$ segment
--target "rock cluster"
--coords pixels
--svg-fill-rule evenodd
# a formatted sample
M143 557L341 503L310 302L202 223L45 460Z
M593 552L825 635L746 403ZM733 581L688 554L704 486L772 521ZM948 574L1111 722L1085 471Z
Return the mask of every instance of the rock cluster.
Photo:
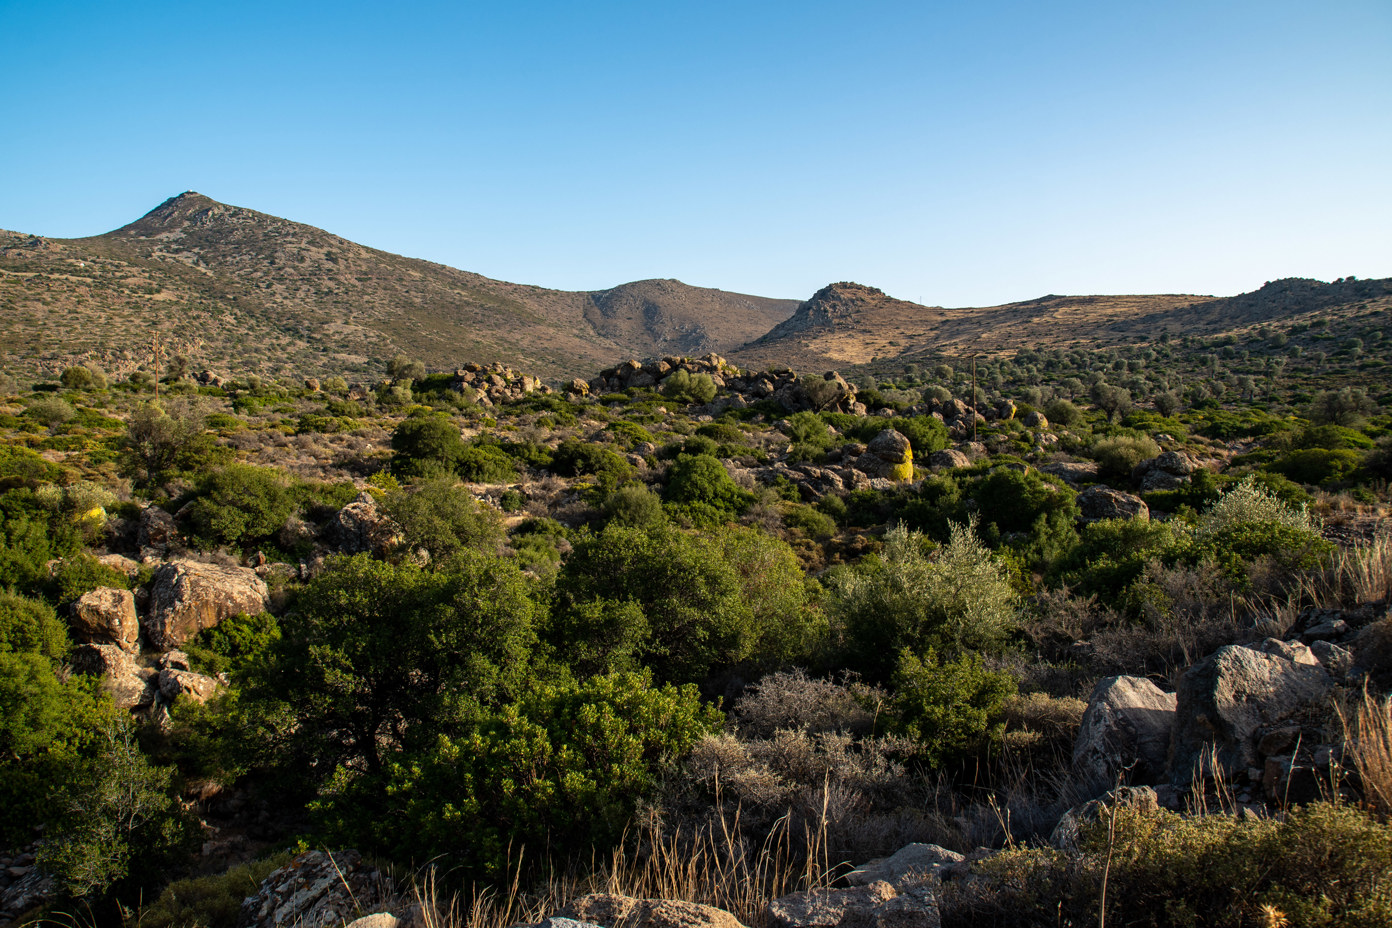
M299 855L265 879L256 894L243 901L237 928L277 928L284 925L296 925L302 928L336 928L363 912L379 906L389 889L385 876L365 863L358 851L346 850L331 852L313 850Z
M717 354L710 354L700 358L668 357L641 362L630 360L602 372L588 383L577 382L570 388L573 393L611 393L633 388L659 387L676 371L708 375L719 394L706 408L712 415L728 409L740 409L763 400L773 400L789 413L804 411L833 411L866 415L865 404L856 401L856 389L835 372L804 378L791 371L742 372Z
M35 867L36 844L32 844L0 857L0 926L14 921L50 899L55 889L54 879Z
M486 366L475 363L469 363L457 369L450 384L453 389L468 394L480 405L489 406L521 398L534 393L546 395L554 391L535 376L518 372L499 363L495 362Z

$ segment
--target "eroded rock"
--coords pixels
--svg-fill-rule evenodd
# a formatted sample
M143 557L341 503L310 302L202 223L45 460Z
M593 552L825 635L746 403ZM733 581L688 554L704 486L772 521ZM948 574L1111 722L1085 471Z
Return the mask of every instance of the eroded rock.
M82 595L73 605L71 624L75 639L80 642L96 644L112 644L129 653L137 653L140 627L133 594L129 591L115 588L99 588Z
M151 586L150 611L144 622L146 636L153 648L163 651L179 647L205 629L240 614L259 614L270 604L267 584L250 569L180 560L163 565L156 570Z
M276 928L293 925L303 928L335 928L354 919L362 910L375 907L383 900L387 888L385 878L379 871L366 865L357 851L345 850L329 853L317 849L299 855L287 865L271 873L262 883L257 893L242 902L238 928Z

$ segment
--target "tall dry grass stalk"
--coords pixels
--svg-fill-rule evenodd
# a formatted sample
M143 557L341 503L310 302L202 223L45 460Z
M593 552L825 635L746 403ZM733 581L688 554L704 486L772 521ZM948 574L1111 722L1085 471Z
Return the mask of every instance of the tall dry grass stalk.
M1392 535L1380 534L1371 540L1336 550L1327 566L1321 571L1310 573L1301 579L1300 599L1321 606L1353 606L1366 603L1381 602L1392 599Z
M516 861L510 885L452 893L440 889L430 871L416 881L404 902L421 905L422 928L500 928L542 921L588 893L607 893L640 898L676 899L723 908L749 928L765 928L768 902L788 893L829 886L838 869L826 860L829 789L824 787L821 819L796 829L791 813L779 819L761 843L755 844L741 836L739 808L727 815L723 808L713 821L699 827L669 827L657 813L650 814L608 858L582 870L578 869L523 884L523 860Z
M1352 720L1341 708L1339 713L1345 732L1345 755L1351 760L1359 776L1365 802L1378 815L1385 819L1392 818L1392 696L1379 700L1365 689L1359 702L1352 710Z

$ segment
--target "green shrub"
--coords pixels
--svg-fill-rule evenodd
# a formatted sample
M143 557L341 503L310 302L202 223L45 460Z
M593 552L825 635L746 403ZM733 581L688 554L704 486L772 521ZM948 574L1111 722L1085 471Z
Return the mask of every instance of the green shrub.
M667 523L667 517L662 505L661 498L642 483L632 483L620 487L606 498L601 508L607 520L613 523L638 528L654 528Z
M237 928L242 901L257 893L262 882L273 872L288 864L294 855L289 851L283 851L261 859L236 865L221 873L175 880L163 889L157 899L139 911L138 923L144 928Z
M1309 448L1287 453L1268 465L1268 469L1303 484L1320 485L1347 480L1361 465L1364 456L1361 452L1350 449Z
M663 380L661 387L662 395L677 402L689 404L703 404L711 402L715 395L716 389L713 379L706 373L692 374L679 368Z
M51 660L59 660L66 656L69 647L66 624L59 620L53 608L44 602L27 598L11 592L0 592L0 653L35 653Z
M414 415L402 421L392 432L391 444L393 452L392 471L403 476L430 476L452 471L458 466L465 449L458 427L449 418L433 415Z
M281 473L277 470L242 464L231 464L210 473L202 480L197 497L189 506L188 517L194 538L205 545L245 546L270 537L282 527L295 510L295 503Z
M1003 703L1016 692L1016 681L1008 673L986 670L980 655L965 652L952 661L942 661L931 647L921 659L907 649L901 650L892 681L893 697L889 708L897 730L914 741L927 759L935 765L968 751L988 736L1003 729Z
M1064 427L1070 427L1079 423L1083 419L1083 414L1079 407L1067 399L1060 398L1052 401L1045 407L1044 414L1051 424Z
M61 561L47 586L53 600L62 604L71 603L86 593L99 588L129 589L129 582L125 574L103 565L92 555L82 552Z
M703 423L697 428L696 434L710 439L722 445L742 445L746 443L747 437L744 431L734 424L723 421Z
M611 448L604 446L571 439L563 442L553 455L553 470L561 476L595 476L600 488L609 491L616 489L619 484L632 478L635 472L633 467Z
M1017 596L1004 569L981 543L972 525L952 525L949 542L934 556L929 556L927 539L900 526L890 531L879 558L866 558L853 567L829 578L828 610L849 667L876 683L890 678L900 651L933 648L951 653L964 649L999 648L1018 625Z
M71 405L59 397L48 396L38 398L30 403L25 410L25 415L50 428L68 421L75 415L75 411Z
M641 442L654 443L654 438L648 430L637 424L623 420L619 420L610 423L606 426L606 430L613 434L616 438L621 440L625 448L630 448L635 444Z
M782 515L786 526L799 531L816 540L825 540L836 534L836 522L832 517L811 506L795 503L784 506Z
M669 468L663 495L664 501L675 505L675 511L686 514L699 524L716 524L733 519L745 510L753 502L753 495L736 484L719 460L709 455L681 454Z
M497 518L451 477L441 477L425 481L410 489L401 489L388 493L382 501L383 511L401 527L404 547L410 550L425 548L434 560L447 559L466 549L486 550L496 545L501 536Z
M1104 478L1128 480L1134 467L1144 461L1158 456L1161 452L1158 444L1148 436L1117 436L1103 439L1093 445L1090 454L1099 466L1099 473Z
M213 627L202 631L184 647L198 671L207 674L229 673L235 674L264 657L280 638L279 622L266 612L254 615L240 615L223 621Z
M517 480L518 474L513 459L499 446L489 443L474 443L460 447L455 463L455 472L466 481L484 483L505 483Z

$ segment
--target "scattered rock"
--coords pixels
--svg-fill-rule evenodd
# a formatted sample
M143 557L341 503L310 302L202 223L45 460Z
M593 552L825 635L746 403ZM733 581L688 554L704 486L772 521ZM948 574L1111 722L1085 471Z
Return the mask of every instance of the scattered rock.
M928 461L929 467L933 469L956 468L963 468L971 466L971 459L963 452L953 449L944 449L930 454Z
M771 924L776 928L937 928L941 924L935 891L936 881L930 879L918 884L897 888L884 881L875 881L863 886L841 889L823 889L791 894L772 901L768 909Z
M687 902L656 899L640 899L614 894L593 894L582 897L558 914L563 918L594 925L629 928L743 928L742 924L729 912L714 907Z
M845 875L846 881L853 885L867 885L876 881L883 881L897 887L906 877L915 878L937 874L945 867L963 861L966 856L934 844L914 843L904 847L890 857L864 864Z
M205 703L220 687L219 680L186 670L168 668L158 671L158 686L161 697L168 703L173 703L181 698L198 703Z
M301 854L285 866L271 873L262 883L257 893L242 902L238 928L277 928L293 924L299 928L333 928L353 919L361 910L373 908L382 902L387 888L384 875L366 865L357 851L345 850L331 853L315 850Z
M1146 678L1131 676L1112 676L1099 681L1092 692L1076 738L1073 754L1073 768L1096 788L1111 784L1122 770L1131 783L1158 783L1165 772L1177 702L1176 694L1167 694Z
M76 641L97 644L113 644L130 653L137 653L140 627L136 611L135 598L131 591L113 588L99 588L82 595L73 605L71 625Z
M256 614L265 611L270 601L267 584L250 569L207 564L180 560L163 565L156 570L151 586L150 611L144 624L147 639L156 650L165 651L182 645L203 630L239 614Z
M160 558L168 555L170 551L182 543L174 518L171 514L156 506L150 506L141 511L137 533L137 543L143 558Z
M1046 430L1050 427L1048 419L1044 414L1037 411L1031 411L1024 416L1022 421L1028 428L1036 430Z
M1099 478L1099 469L1097 464L1093 462L1053 462L1039 467L1042 473L1056 475L1071 485L1094 481Z
M1149 510L1146 504L1137 496L1102 485L1089 488L1078 495L1077 500L1083 522L1087 523L1113 519L1149 519Z

